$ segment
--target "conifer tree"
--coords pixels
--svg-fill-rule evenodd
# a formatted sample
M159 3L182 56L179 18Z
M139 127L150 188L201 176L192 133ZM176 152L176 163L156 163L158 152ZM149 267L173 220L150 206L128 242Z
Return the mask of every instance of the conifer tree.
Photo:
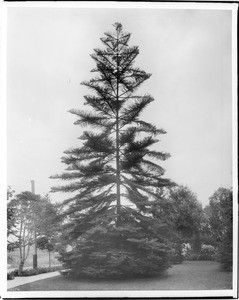
M60 259L66 267L72 270L71 274L78 276L98 277L154 275L162 272L170 266L169 258L171 249L167 238L167 227L159 218L153 219L151 202L160 200L156 189L172 185L169 179L162 178L164 171L153 159L166 160L170 155L166 153L150 150L150 146L157 142L156 135L167 133L162 129L158 129L153 125L140 119L140 113L154 100L149 94L141 95L135 95L135 91L152 75L134 66L135 59L139 53L138 46L129 47L130 34L123 32L121 23L114 23L114 33L107 32L101 40L105 46L105 50L95 49L91 56L96 63L96 67L91 71L97 75L89 81L81 83L90 89L94 94L85 96L85 104L91 107L90 111L73 109L69 111L79 119L73 124L93 128L82 133L83 146L67 150L62 160L67 166L66 172L51 177L63 180L69 181L69 184L52 188L52 192L74 192L74 196L62 202L65 224L63 230L63 243L72 245L72 250L67 252L62 248Z

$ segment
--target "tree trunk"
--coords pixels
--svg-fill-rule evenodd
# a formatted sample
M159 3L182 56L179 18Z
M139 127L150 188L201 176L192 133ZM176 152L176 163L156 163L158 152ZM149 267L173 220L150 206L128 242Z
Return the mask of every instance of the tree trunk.
M196 253L200 253L201 251L201 240L200 231L199 233L198 231L194 233L193 238L193 251Z
M51 267L51 253L52 252L48 251L49 255L49 267Z
M21 274L22 274L24 265L24 260L21 260L19 265L18 272L19 277Z
M117 224L119 224L120 220L121 198L120 200L120 163L119 144L119 108L117 105L116 118L116 185L117 203ZM116 94L116 100L118 103L119 99L119 84L118 75L119 71L118 48L118 40L117 42L117 78L116 89L117 87ZM118 39L118 35L117 38Z
M116 129L116 183L117 189L116 187L117 199L117 224L120 220L120 210L121 206L120 195L120 170L119 153L119 131L118 120L117 120ZM117 113L117 119L118 119L118 111Z

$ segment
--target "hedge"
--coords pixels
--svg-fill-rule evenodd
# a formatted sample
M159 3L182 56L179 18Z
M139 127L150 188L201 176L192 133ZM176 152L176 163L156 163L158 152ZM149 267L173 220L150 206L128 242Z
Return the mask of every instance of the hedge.
M55 271L62 270L62 266L55 266L51 267L41 267L33 269L34 268L29 268L22 271L21 275L18 275L18 269L16 269L12 271L7 273L7 279L10 280L14 278L14 277L21 276L31 276L40 274L45 273L53 272Z

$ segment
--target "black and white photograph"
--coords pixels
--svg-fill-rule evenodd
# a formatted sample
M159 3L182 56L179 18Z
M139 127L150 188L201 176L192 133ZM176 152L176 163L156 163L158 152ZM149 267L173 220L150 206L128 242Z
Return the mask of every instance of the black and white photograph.
M1 90L1 140L4 146L1 161L2 220L1 271L2 285L0 295L7 298L76 297L144 297L148 298L179 297L237 297L237 253L238 223L237 188L237 56L236 29L238 4L229 3L94 2L76 2L6 3L2 4Z

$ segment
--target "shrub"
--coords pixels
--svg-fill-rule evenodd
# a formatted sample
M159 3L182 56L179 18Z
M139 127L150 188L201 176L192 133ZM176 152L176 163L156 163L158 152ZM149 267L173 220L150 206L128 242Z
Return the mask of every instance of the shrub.
M70 275L71 269L67 269L65 270L60 270L59 273L64 276L67 277Z
M7 280L11 280L15 278L15 269L14 271L8 272L7 275Z
M13 270L12 272L15 277L18 276L32 276L44 273L52 272L57 271L62 269L62 266L54 266L52 267L40 267L35 269L31 268L28 268L22 271L21 275L18 275L18 269Z
M182 250L182 246L179 244L178 244L174 246L174 249L171 256L171 262L174 264L179 264L183 262L184 258L183 252Z
M196 253L191 250L187 252L186 256L184 257L188 260L215 260L217 253L216 248L214 246L210 245L204 245L206 244L202 245L200 253Z
M199 260L199 254L197 253L190 252L190 254L189 252L185 258L186 260L191 261L195 261Z
M210 245L204 245L206 244L202 245L201 251L199 257L200 260L214 260L217 253L216 248L214 246Z
M28 276L37 275L39 274L51 272L60 270L61 269L63 268L60 266L56 266L54 267L41 267L34 269L27 269L22 272L21 276Z
M191 245L188 243L183 243L182 246L182 256L185 258L187 258L188 254L191 253L192 249Z

